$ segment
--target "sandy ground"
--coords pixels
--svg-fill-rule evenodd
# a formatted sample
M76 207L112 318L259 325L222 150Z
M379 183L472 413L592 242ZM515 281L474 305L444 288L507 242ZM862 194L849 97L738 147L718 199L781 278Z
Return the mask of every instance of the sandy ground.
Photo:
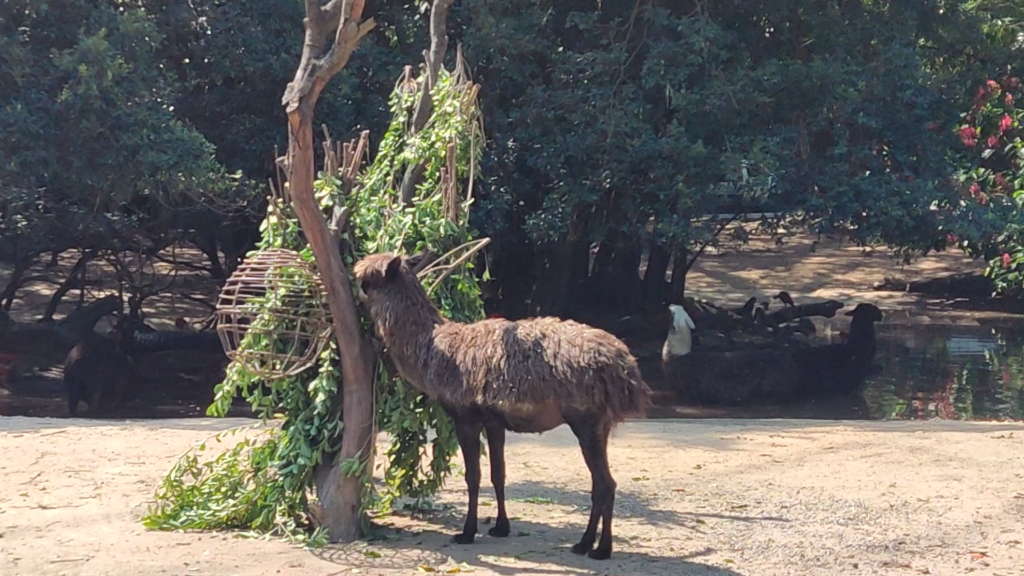
M588 476L572 435L564 427L539 437L510 435L508 448L510 509L514 536L504 540L484 536L473 546L448 545L448 537L458 529L465 506L463 482L454 477L438 501L451 507L428 518L391 517L381 530L384 540L310 552L278 541L246 540L230 534L150 532L138 523L155 485L180 453L221 429L247 421L199 419L103 424L80 420L54 420L13 417L0 419L0 575L201 575L218 576L363 574L384 575L438 572L543 576L560 574L770 576L774 575L931 574L1020 575L1024 567L1024 425L950 422L883 422L835 423L816 421L632 421L616 430L609 453L619 487L614 558L604 563L573 556L567 548L578 539L586 519ZM489 484L484 481L482 517L494 510Z
M873 285L888 277L908 281L931 279L955 274L984 272L984 261L970 259L958 250L933 253L905 264L885 249L864 249L848 243L826 238L818 240L808 234L789 238L781 247L765 236L753 235L749 243L741 248L711 251L700 258L687 277L687 294L727 306L740 306L752 295L763 301L785 289L800 303L837 298L851 308L861 302L869 302L886 311L886 323L971 323L973 318L987 314L955 312L944 302L912 293L874 290ZM781 304L772 300L773 309Z

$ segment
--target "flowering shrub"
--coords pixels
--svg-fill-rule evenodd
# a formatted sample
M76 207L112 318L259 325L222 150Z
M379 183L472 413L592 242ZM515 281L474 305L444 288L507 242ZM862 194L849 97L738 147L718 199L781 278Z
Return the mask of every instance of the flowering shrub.
M993 280L996 290L1006 295L1020 295L1024 286L1024 170L1024 82L1020 77L1008 74L997 79L990 79L977 88L972 106L959 129L959 137L966 151L969 164L961 174L963 197L961 204L971 228L960 243L968 252L985 258L988 265L987 273ZM989 234L982 232L991 226L999 226L999 230ZM958 241L954 234L950 239Z

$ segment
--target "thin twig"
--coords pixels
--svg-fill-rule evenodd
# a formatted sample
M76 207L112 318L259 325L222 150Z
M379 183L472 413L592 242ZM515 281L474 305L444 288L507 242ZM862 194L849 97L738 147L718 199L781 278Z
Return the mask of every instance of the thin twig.
M489 236L475 241L466 243L450 252L437 261L441 261L453 252L476 243L476 245L457 260L446 266L436 266L432 265L419 274L421 279L428 273L432 271L443 270L442 274L437 278L427 291L428 295L432 293L440 284L446 278L457 268L466 262L473 256L491 242Z

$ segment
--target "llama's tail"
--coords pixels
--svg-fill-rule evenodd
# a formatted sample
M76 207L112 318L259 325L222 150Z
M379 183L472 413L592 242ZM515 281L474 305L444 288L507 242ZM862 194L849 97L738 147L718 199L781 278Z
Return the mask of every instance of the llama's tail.
M615 421L621 422L628 417L644 417L650 404L651 390L644 380L635 359L629 358L629 360L620 365L620 371L616 378L612 379L608 388L608 409Z

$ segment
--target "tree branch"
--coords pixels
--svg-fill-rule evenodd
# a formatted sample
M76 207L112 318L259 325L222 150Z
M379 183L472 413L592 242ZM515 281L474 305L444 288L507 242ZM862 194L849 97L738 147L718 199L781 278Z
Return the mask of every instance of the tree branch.
M431 23L430 27L431 41L430 51L424 53L426 64L426 77L421 88L420 98L415 109L409 135L413 137L424 128L432 112L432 101L431 92L437 80L447 48L446 22L453 0L434 0L431 11ZM425 168L423 162L407 166L400 189L402 204L408 206L412 204L416 186Z
M311 114L320 93L328 80L345 66L361 39L375 27L376 23L372 18L361 23L357 23L363 12L365 0L333 0L322 8L316 0L306 0L305 36L302 56L294 78L287 87L281 102L290 118L305 102L310 107L307 113ZM333 32L334 41L328 50L328 38Z
M726 220L715 230L710 239L701 245L700 247L689 260L683 270L684 274L688 273L697 260L722 232L732 223L739 219L739 215L735 213L732 217Z

